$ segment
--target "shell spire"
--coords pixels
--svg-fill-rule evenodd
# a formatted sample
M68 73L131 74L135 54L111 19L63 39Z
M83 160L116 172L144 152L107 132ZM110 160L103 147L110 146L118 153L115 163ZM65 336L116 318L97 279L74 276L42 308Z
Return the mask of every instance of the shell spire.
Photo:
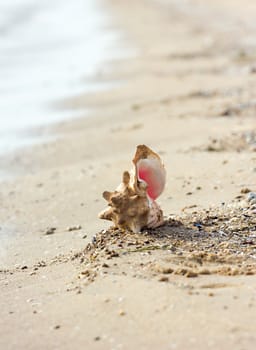
M123 175L122 183L118 186L116 190L112 192L106 191L103 192L103 197L108 203L108 207L99 214L99 218L112 221L116 227L123 229L128 229L135 233L140 232L142 228L154 228L163 224L163 213L160 207L155 201L163 191L165 186L166 176L165 169L161 159L158 154L154 152L148 147L144 145L138 145L133 161L134 166L131 172L125 171Z

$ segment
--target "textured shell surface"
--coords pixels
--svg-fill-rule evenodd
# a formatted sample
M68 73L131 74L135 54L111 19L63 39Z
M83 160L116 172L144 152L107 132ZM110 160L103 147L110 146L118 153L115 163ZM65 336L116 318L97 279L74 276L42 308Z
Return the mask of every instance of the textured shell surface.
M161 159L158 154L154 152L148 147L144 145L138 145L133 161L133 166L132 170L123 172L123 177L122 182L113 192L103 191L103 197L108 203L108 207L98 215L102 219L111 220L114 224L114 226L123 229L127 229L133 232L140 232L142 228L154 228L163 224L163 213L160 207L154 200L160 196L164 189L166 178L165 169Z

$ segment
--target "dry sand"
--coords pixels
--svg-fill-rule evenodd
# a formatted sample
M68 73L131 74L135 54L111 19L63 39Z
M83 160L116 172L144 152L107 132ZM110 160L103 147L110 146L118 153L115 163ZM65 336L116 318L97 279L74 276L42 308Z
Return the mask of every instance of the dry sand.
M105 2L113 14L114 26L123 30L128 42L138 47L137 57L119 60L95 77L99 81L119 81L120 85L107 91L78 97L63 104L75 108L87 107L90 117L59 125L51 132L59 135L57 141L41 145L1 160L1 165L15 177L0 183L1 204L0 216L2 237L0 276L1 289L0 348L5 349L177 349L254 349L256 342L256 279L255 275L256 217L254 206L246 200L248 190L256 191L256 127L255 122L256 100L255 60L256 56L255 33L256 4L249 0L217 1L149 1L144 0L118 1L111 0ZM112 190L119 182L123 170L129 169L136 145L145 143L161 154L166 166L168 176L166 189L159 201L168 219L163 228L137 235L107 229L110 224L97 219L97 213L106 206L101 196L102 190Z

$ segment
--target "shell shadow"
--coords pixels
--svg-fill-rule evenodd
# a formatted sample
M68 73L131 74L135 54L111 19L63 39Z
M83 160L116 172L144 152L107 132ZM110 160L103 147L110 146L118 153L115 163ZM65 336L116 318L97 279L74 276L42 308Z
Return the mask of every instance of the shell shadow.
M170 241L175 240L194 241L198 240L202 241L202 239L209 239L209 234L205 231L200 223L191 223L191 225L184 225L181 221L170 219L165 221L163 225L157 228L153 229L149 229L142 231L142 235L148 235L152 237L152 239L160 240L164 240L169 239ZM190 227L193 225L195 228Z

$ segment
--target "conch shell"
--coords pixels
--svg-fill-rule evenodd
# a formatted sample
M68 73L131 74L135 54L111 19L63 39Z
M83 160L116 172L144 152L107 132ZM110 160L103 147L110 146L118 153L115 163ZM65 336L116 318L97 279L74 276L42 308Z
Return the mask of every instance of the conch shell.
M102 196L108 203L108 207L99 214L99 218L112 221L117 228L127 229L135 233L140 232L142 228L155 228L163 224L163 213L160 207L155 201L163 191L165 186L166 174L165 169L160 157L148 147L144 145L139 145L133 160L133 169L129 172L124 170L122 182L114 192L104 191Z

